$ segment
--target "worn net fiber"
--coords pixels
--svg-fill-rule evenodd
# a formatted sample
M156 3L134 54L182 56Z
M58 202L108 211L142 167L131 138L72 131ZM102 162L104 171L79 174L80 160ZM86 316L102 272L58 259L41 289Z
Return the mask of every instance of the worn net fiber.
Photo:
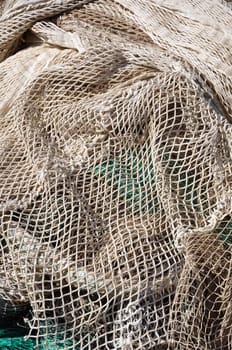
M13 323L26 330L25 343L30 341L34 349L91 350L95 349L148 350L232 350L232 54L232 7L230 1L200 0L48 0L4 0L0 8L0 210L0 327Z

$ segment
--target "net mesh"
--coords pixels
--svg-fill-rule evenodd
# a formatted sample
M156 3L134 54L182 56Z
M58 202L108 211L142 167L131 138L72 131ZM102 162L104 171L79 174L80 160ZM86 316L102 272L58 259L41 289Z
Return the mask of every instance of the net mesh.
M0 184L0 327L17 327L24 331L25 341L15 336L12 348L57 349L185 350L190 349L208 350L231 349L232 339L232 284L231 248L232 238L232 162L232 70L231 1L204 0L174 0L88 0L10 1L4 0L0 9L0 92L2 97L0 104Z

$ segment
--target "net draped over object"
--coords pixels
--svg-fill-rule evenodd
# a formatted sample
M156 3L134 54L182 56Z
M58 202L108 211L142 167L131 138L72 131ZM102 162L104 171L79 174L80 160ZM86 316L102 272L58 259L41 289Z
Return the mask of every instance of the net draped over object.
M0 191L0 342L7 342L10 326L16 333L11 339L11 349L70 350L116 349L125 350L227 350L232 349L232 75L232 1L198 0L4 0L0 7Z

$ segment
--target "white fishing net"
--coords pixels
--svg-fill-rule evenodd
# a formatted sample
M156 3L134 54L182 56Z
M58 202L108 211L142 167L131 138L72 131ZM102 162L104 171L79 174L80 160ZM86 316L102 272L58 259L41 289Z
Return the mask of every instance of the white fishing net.
M0 24L0 141L0 207L1 211L0 240L0 320L21 315L29 337L34 338L34 349L62 349L181 350L194 349L203 350L232 349L232 218L232 19L231 2L214 0L89 0L9 1L2 1Z

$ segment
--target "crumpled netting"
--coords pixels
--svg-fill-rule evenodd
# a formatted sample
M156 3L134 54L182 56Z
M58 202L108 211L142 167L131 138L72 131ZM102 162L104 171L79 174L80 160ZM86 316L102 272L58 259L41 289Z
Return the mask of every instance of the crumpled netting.
M1 232L0 297L7 313L31 307L24 320L37 349L43 346L48 349L134 349L227 350L232 348L231 261L232 227L231 211L232 175L232 14L229 2L212 0L154 0L24 1L3 1L0 22L0 69L1 163L0 168Z

